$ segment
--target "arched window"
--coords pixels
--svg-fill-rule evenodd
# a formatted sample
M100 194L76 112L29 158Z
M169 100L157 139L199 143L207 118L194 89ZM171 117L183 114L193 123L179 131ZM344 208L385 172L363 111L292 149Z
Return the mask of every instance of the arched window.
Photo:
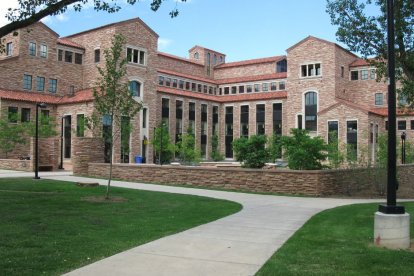
M132 96L136 97L140 97L141 93L141 84L139 82L135 81L131 81L129 85L129 89Z
M197 52L194 53L194 58L197 59L199 59L199 53Z
M305 95L305 129L309 131L317 131L317 93L315 92L307 92Z

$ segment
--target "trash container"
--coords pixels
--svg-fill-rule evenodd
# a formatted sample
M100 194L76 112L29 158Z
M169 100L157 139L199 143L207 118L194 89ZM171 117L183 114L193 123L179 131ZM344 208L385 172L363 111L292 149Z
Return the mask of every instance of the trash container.
M140 164L142 163L142 156L137 155L136 157L135 155L135 163Z

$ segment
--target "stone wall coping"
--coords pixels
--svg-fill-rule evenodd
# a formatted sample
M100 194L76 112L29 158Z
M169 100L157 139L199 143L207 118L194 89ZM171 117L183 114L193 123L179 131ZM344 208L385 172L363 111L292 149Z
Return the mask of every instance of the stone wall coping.
M200 170L221 171L244 172L268 173L272 173L279 174L277 173L298 174L329 174L333 172L337 172L340 173L358 170L364 170L367 168L343 169L336 169L314 170L293 170L284 168L272 169L254 169L237 167L231 166L227 167L223 166L218 167L208 166L199 166L177 165L167 165L145 164L123 163L114 163L113 165L121 167L134 167L145 166L146 168L161 169L159 168L177 170L177 169L184 170ZM109 168L110 163L96 163L90 162L95 166L108 166ZM403 165L399 165L396 167L413 167L414 169L414 164L407 164Z

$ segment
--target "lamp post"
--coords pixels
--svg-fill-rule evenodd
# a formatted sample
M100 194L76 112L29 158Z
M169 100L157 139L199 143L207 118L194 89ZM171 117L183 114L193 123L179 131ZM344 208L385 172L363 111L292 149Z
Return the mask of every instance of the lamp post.
M406 138L406 133L404 132L402 132L401 137L401 163L404 164L405 164L406 156L405 142Z
M396 189L397 185L396 168L396 91L395 68L395 44L394 21L394 0L387 0L387 17L388 27L387 31L388 35L388 67L389 81L388 92L389 96L388 107L388 122L389 126L388 131L388 157L387 172L388 170L387 179L387 205L379 205L379 211L385 214L404 214L405 210L404 206L396 206Z
M394 22L394 0L387 0L388 46L388 68L389 82L388 91L389 95L388 108L388 121L389 125L388 132L388 153L387 176L387 203L379 205L378 212L375 213L374 226L374 243L378 246L396 249L408 249L410 246L410 215L405 212L405 207L396 205L396 191L397 187L396 166L396 97L395 92L396 88L395 77L395 45Z
M41 108L46 108L46 104L44 103L37 103L36 105L36 109L35 128L35 175L34 179L40 179L39 175L38 177L39 167L39 149L38 145L39 135L39 120L38 109Z

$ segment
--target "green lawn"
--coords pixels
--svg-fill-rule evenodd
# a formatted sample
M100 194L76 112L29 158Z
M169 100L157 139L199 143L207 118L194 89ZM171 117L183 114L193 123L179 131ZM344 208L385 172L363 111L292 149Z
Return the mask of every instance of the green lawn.
M105 202L90 202L83 200L84 197L104 195L104 187L92 188L81 188L69 183L47 180L21 179L0 179L0 275L57 275L74 269L141 244L209 222L241 210L241 205L232 202L201 197L115 188L111 189L112 195L127 198L126 202L111 203Z
M340 207L322 212L312 218L297 232L293 235L281 249L276 252L256 275L394 275L414 275L414 251L401 251L378 248L373 245L373 230L374 214L379 204L360 204ZM411 214L411 238L414 233L414 225L413 221L414 211L414 203L405 203L407 212Z

